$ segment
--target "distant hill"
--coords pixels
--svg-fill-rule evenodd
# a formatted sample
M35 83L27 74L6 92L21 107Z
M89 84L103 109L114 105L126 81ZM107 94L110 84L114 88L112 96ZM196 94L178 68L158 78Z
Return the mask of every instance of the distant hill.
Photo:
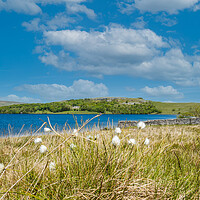
M15 104L20 104L22 103L11 101L0 101L0 107L3 106L7 106Z
M93 113L116 114L144 114L161 113L152 103L141 98L125 98L107 97L103 97L105 98L100 98L74 99L58 102L45 103L23 104L18 104L7 106L0 106L0 113L11 114L48 114L52 113L73 114L77 113L86 114Z
M95 114L99 113L112 114L153 114L157 113L162 114L173 114L175 115L180 114L184 114L193 112L194 108L198 105L200 109L200 103L170 103L160 102L145 100L142 98L137 98L115 97L101 97L97 98L93 98L77 99L66 100L58 102L45 103L23 104L18 102L6 101L0 101L0 113L23 113L46 114L50 113L65 114Z
M159 102L152 102L152 103L157 109L161 111L161 114L178 114L189 113L193 111L193 110L196 106L200 106L200 103L191 103L193 102L187 103L175 103Z

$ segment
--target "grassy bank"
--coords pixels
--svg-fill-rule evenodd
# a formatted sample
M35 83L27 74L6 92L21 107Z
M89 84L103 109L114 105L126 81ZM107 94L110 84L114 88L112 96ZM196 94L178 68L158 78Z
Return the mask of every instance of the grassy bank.
M82 111L64 111L62 112L55 112L57 113L51 112L46 112L45 114L99 114L96 112ZM42 111L38 111L33 114L44 114Z
M118 135L121 141L119 146L112 145L112 139L115 134L114 130L93 131L80 133L77 137L64 133L61 136L57 135L41 135L42 143L37 144L33 142L36 136L30 137L0 138L0 162L7 166L5 170L0 175L0 199L72 199L113 199L111 200L121 199L200 199L200 193L199 187L200 181L199 177L200 173L200 126L160 126L162 127L151 126L141 130L135 128L125 129ZM39 149L41 144L45 145L49 151L42 154ZM136 145L129 145L128 140L133 137L136 141ZM144 145L145 137L151 141L149 145ZM87 136L91 136L89 140Z

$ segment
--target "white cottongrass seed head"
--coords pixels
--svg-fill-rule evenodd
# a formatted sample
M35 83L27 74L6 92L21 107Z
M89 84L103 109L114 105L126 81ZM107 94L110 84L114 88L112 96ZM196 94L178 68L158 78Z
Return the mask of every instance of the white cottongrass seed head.
M47 127L45 127L44 130L44 132L51 132L51 129Z
M128 144L131 145L135 145L136 144L136 140L134 139L129 139Z
M42 153L42 154L46 152L47 151L47 147L45 145L41 145L39 151L40 149L40 153Z
M120 140L118 136L114 136L112 140L112 144L115 146L119 146L120 144Z
M35 138L34 141L35 144L41 143L42 141L42 139L40 138Z
M72 151L75 147L76 149L76 145L72 143L70 144L70 148Z
M150 143L150 141L147 137L144 142L145 145L149 145Z
M78 130L77 129L73 129L73 134L76 136L78 136Z
M49 170L52 171L56 169L56 165L55 162L50 162L49 165Z
M118 127L115 128L115 133L118 134L120 134L122 132L120 128Z
M145 124L145 123L141 121L137 123L137 127L140 129L144 129L146 125Z
M0 173L2 173L5 167L3 163L0 163Z

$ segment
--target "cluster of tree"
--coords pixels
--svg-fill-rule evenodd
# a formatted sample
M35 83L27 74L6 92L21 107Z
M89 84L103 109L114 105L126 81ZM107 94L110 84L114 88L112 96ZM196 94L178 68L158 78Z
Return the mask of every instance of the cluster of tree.
M18 104L7 106L0 107L0 113L13 114L23 114L38 113L54 113L66 111L70 111L70 106L63 102L53 102L51 103L43 103L25 104Z
M77 100L71 100L60 102L45 103L25 104L20 104L1 107L0 108L0 113L14 114L18 114L45 113L55 113L67 111L73 111L75 106L79 111L95 112L98 113L126 114L143 114L160 113L160 111L149 101L143 103L131 104L130 105L126 103L124 104L121 103L115 99L110 101L103 100L83 99L79 99Z

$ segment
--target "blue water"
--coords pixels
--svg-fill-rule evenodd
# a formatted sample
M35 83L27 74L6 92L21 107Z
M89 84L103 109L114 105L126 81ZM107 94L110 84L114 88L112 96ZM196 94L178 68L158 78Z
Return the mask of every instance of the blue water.
M74 115L66 114L55 114L57 115L51 114L0 114L0 136L11 134L12 135L22 134L25 132L33 132L39 128L43 123L44 122L48 122L47 117L49 117L51 124L58 130L62 130L64 126L65 128L66 123L72 128L77 128L77 126L76 122L77 120L79 126L88 119L90 119L96 115L89 114L87 115L78 114ZM118 122L118 121L125 120L141 120L141 121L157 119L172 119L176 118L176 115L115 115L109 114L111 115L102 115L99 117L90 122L87 126L89 128L93 128L91 127L97 126L101 128L106 127L111 128L117 126Z

